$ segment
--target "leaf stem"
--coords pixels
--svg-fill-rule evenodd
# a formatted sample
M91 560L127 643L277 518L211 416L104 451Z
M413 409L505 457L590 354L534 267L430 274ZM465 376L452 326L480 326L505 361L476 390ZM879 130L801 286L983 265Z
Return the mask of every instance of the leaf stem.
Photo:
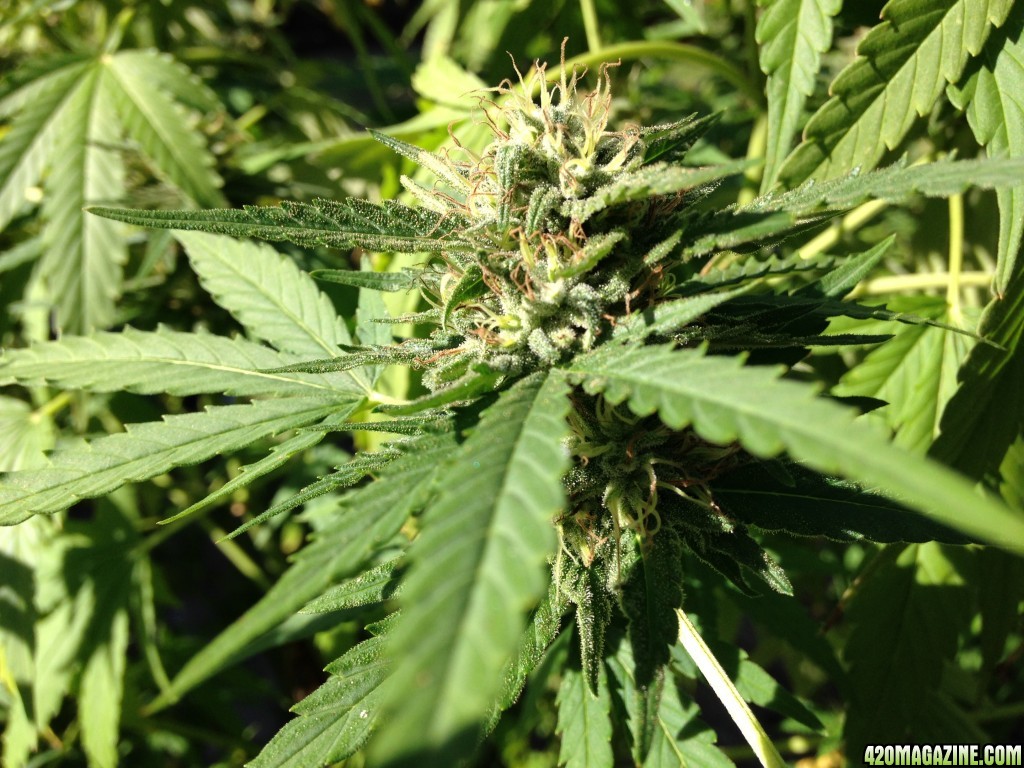
M226 538L227 532L212 522L202 519L201 524L208 534L211 540L228 560L240 573L265 591L269 591L272 585L257 563L234 541Z
M855 208L848 213L827 229L815 237L797 251L801 259L811 259L825 252L838 243L844 233L855 230L871 219L887 207L889 203L883 200L872 200Z
M963 194L956 194L949 197L948 201L949 211L949 261L948 268L949 274L946 297L951 323L958 326L962 325L963 317L961 307L960 290L963 264L964 224Z
M763 160L766 154L768 126L767 113L762 113L755 122L752 128L746 156L748 160L757 161ZM751 165L744 173L744 185L739 194L737 202L741 206L749 204L756 198L764 167L763 162L758 162Z
M645 41L625 42L602 48L598 53L593 52L574 57L566 61L566 67L570 72L574 65L591 66L618 59L629 60L648 57L681 61L706 70L721 77L739 90L754 104L763 105L764 97L760 89L749 80L742 70L723 58L699 47L670 41Z
M898 292L923 290L947 287L951 280L951 275L946 271L936 273L893 275L870 280L861 284L850 294L851 298L866 295L877 295ZM958 279L960 287L985 287L991 283L993 277L990 273L982 271L960 272Z
M676 611L679 622L679 641L695 663L729 713L764 768L785 768L786 764L773 743L728 676L682 609L677 607Z
M68 405L72 399L71 392L64 391L54 397L34 410L31 415L32 421L37 422L44 418L51 417Z
M596 10L593 0L580 0L580 4L589 53L593 54L597 54L603 49Z

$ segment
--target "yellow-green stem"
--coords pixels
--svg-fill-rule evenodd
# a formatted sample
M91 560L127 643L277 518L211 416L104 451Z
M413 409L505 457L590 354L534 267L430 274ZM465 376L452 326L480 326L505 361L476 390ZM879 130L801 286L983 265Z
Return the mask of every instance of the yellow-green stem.
M645 57L680 61L718 75L736 87L754 104L763 105L764 96L760 89L748 79L743 71L723 58L696 46L668 41L631 41L602 48L599 53L589 53L574 57L566 61L566 67L570 72L574 65L586 67L596 66L605 62L619 60L634 60ZM559 76L556 70L549 74L553 80Z
M580 4L583 20L588 49L591 54L596 54L600 52L603 46L601 40L598 20L594 0L580 0Z
M47 417L51 417L67 406L71 401L71 392L62 392L51 399L36 409L32 414L32 419L37 421Z
M761 114L753 125L748 145L747 160L763 160L766 151L768 127L767 114ZM754 200L757 195L763 170L763 163L756 163L746 170L744 177L744 185L738 197L738 204L742 206L747 204Z
M202 520L201 523L212 541L217 545L221 552L236 569L244 576L252 581L264 590L269 590L272 585L257 563L234 541L225 538L228 533L208 520Z
M702 673L728 712L764 768L786 768L786 764L773 743L728 676L682 609L676 609L679 622L679 638L680 642Z
M948 201L949 209L949 261L948 268L949 276L946 296L950 319L953 324L958 326L962 324L962 318L960 292L963 263L964 217L963 198L961 194L951 195Z
M879 295L892 293L944 288L950 284L951 276L947 271L937 273L911 274L888 276L872 279L861 284L850 294L851 298L867 295ZM960 272L958 279L960 287L986 287L992 282L992 275L987 272L979 271Z
M811 259L825 252L837 244L845 232L854 230L861 226L887 207L889 203L883 200L873 200L856 207L830 227L805 244L798 252L799 256L804 259Z

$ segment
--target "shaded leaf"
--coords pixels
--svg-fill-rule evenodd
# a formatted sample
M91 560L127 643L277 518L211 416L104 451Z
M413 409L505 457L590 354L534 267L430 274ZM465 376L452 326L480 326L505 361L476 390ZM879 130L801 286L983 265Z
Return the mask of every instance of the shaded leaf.
M599 676L596 695L591 692L582 670L568 665L563 671L557 697L558 719L556 731L561 737L558 764L567 768L611 768L614 764L611 740L612 734L611 705L606 676L603 670Z
M966 108L968 121L978 142L985 146L989 157L1011 157L1024 155L1024 37L1024 9L1018 5L1011 13L1005 26L990 37L981 53L968 68L966 80L958 87L950 87L949 94L954 104L961 109ZM1011 189L1002 189L997 192L1000 214L998 257L994 286L996 293L1003 296L1014 274L1024 232L1024 185Z
M409 516L423 505L431 492L436 473L450 458L457 444L452 433L424 435L399 445L402 454L382 470L376 482L354 490L342 500L343 509L298 556L295 563L288 569L263 598L189 660L172 681L172 686L150 704L151 711L163 708L200 683L235 661L248 645L281 624L335 583L358 572L375 551L396 535Z
M336 762L349 757L365 743L376 723L389 666L383 655L384 637L374 637L360 643L327 667L331 677L292 709L298 716L277 733L255 759L247 764L252 768L303 768Z

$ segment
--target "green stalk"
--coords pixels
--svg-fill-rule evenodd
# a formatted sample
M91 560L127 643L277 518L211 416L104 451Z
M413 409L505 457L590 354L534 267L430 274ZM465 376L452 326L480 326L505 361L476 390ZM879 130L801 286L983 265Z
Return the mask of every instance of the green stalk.
M948 201L949 209L949 264L948 268L949 276L946 296L949 313L952 324L960 326L963 320L960 293L963 262L964 227L964 215L963 198L960 193L949 197Z
M763 160L766 151L768 126L767 113L762 113L755 122L752 128L746 156L748 160L759 161ZM744 174L744 185L740 192L737 202L741 207L753 201L757 196L764 167L763 162L758 162L750 166Z
M269 590L272 586L269 580L260 567L235 541L225 538L228 533L218 526L206 519L201 519L201 524L208 534L212 543L217 545L222 555L243 575L265 591Z
M608 61L623 60L633 60L648 57L680 61L719 76L741 91L751 102L760 106L764 105L764 96L760 89L750 81L742 70L719 56L696 46L667 41L632 41L609 46L601 49L599 53L592 52L574 57L566 61L566 66L570 71L574 65L592 67ZM551 74L557 78L557 71Z
M802 259L811 259L825 252L837 244L845 232L853 231L871 219L887 207L889 203L883 200L872 200L855 208L830 227L815 237L797 251Z
M924 290L948 287L953 278L947 271L937 273L911 274L888 276L873 279L863 283L850 293L851 298L866 295L879 295L899 292ZM987 287L991 282L993 277L990 273L982 271L969 271L960 273L957 279L961 287Z
M786 764L773 743L728 676L682 609L676 609L679 622L679 641L693 660L729 713L764 768L786 768Z
M597 15L594 0L580 0L580 4L589 53L596 54L601 51L602 45Z

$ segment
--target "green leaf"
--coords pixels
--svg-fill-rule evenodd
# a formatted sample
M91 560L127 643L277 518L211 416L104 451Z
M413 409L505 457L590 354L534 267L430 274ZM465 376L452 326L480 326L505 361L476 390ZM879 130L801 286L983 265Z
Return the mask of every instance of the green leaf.
M514 704L525 686L527 678L540 663L549 647L561 631L562 614L566 606L565 596L554 581L549 586L548 594L535 610L531 621L523 635L515 655L508 665L502 678L503 686L497 700L498 705L492 718L492 726L500 714Z
M45 250L38 265L39 274L46 283L49 295L58 309L58 325L64 332L78 333L110 325L114 318L114 302L120 291L123 265L127 258L127 248L118 226L83 214L85 205L113 200L122 195L124 170L119 153L109 146L119 133L115 117L104 92L99 67L92 67L84 72L78 85L67 99L59 133L54 138L52 166L46 179L42 210L46 223L42 234Z
M86 522L66 521L64 533L48 543L45 561L36 575L40 586L36 599L43 617L36 627L36 658L38 679L35 686L36 720L41 730L56 715L72 675L79 670L78 708L83 744L90 766L112 768L118 764L119 725L128 640L128 611L134 565L133 549L138 540L130 515L121 508L122 504L103 499L96 519Z
M211 153L206 149L203 137L188 125L184 116L158 86L176 82L182 75L168 59L152 52L133 51L102 58L104 93L117 112L127 134L153 162L157 170L189 197L201 205L215 207L225 205L225 200L218 190L220 180L213 168L215 161ZM165 68L170 71L160 73Z
M968 121L978 142L986 147L989 158L1024 156L1024 60L1024 9L1018 4L1011 13L1006 25L990 37L980 55L968 67L967 75L961 86L948 88L950 99L960 109L966 108ZM1024 185L1015 188L999 190L997 196L1000 212L998 255L994 286L997 295L1003 296L1014 274L1024 233Z
M396 138L372 129L367 129L373 138L399 154L433 173L439 179L446 181L454 189L464 193L470 191L472 184L465 174L449 161L422 148L408 143Z
M101 496L126 483L148 479L178 466L197 463L215 455L235 450L262 438L303 425L331 414L337 407L319 399L290 398L281 400L262 401L256 404L210 407L205 412L166 416L162 422L128 425L125 432L102 437L82 446L59 449L50 455L50 467L6 475L0 489L0 524L14 524L34 514L56 512L67 508L80 499Z
M45 452L53 446L55 436L52 418L42 413L35 413L26 402L10 397L0 396L0 458L0 471L7 472L36 467L46 464Z
M220 112L225 109L214 91L210 88L184 64L176 60L172 55L152 49L144 50L119 50L108 63L120 70L126 70L169 95L177 102L201 113Z
M843 258L838 265L816 280L795 292L797 294L808 294L840 299L855 288L858 283L865 279L891 248L896 239L896 235L891 235L883 241L864 252Z
M918 453L925 453L938 434L941 416L947 402L957 391L957 373L975 342L971 337L926 325L907 325L899 328L894 338L870 352L862 362L845 374L833 391L837 396L868 396L886 400L890 404L877 412L896 432L896 444ZM953 322L946 314L944 301L911 307L920 314L941 322Z
M294 563L260 601L192 657L172 681L172 686L148 706L153 711L163 708L192 688L237 660L251 643L279 625L339 581L359 571L375 551L395 536L411 514L422 507L431 492L439 468L449 459L457 444L453 433L425 435L397 445L402 454L381 470L377 481L352 491L342 502L344 508L298 556Z
M466 227L466 222L456 215L443 216L421 208L411 208L395 201L387 201L379 205L353 198L340 201L318 199L310 203L285 202L279 207L246 206L241 210L174 211L121 209L105 207L93 207L89 211L96 215L144 227L184 230L288 242L309 246L323 246L346 249L357 247L375 251L413 252L466 249L470 247L457 233Z
M1024 172L1024 157L996 160L983 159L954 161L945 160L921 165L911 165L901 162L870 172L855 171L843 176L823 181L810 182L788 192L762 196L738 211L787 212L794 214L807 214L824 209L836 211L849 209L870 198L898 201L915 194L931 197L948 197L972 187L987 188L1004 188L1016 186Z
M942 666L956 656L961 628L970 621L972 594L965 580L970 576L962 572L964 551L933 544L914 544L902 549L894 546L884 551L849 603L847 617L852 626L843 654L849 666L851 694L845 731L847 754L862 754L866 743L961 741L958 734L945 731L934 711L941 696Z
M492 390L497 382L502 378L502 374L488 370L483 366L477 366L483 370L473 370L457 380L450 386L401 405L383 405L378 409L383 413L402 415L415 414L450 404L473 399Z
M610 638L609 645L616 650L606 658L613 704L620 723L623 718L628 721L629 733L632 738L632 756L635 765L642 765L649 754L661 725L659 715L660 700L664 689L664 676L660 677L655 684L645 687L637 685L634 672L635 661L630 643L623 638Z
M659 671L669 661L669 648L676 643L678 636L678 620L674 611L683 603L682 582L682 567L683 553L682 542L673 525L664 524L648 550L643 551L620 590L620 605L629 622L628 635L636 662L634 676L640 686L645 687L653 683Z
M109 624L109 632L104 643L93 651L83 669L78 700L83 746L91 766L98 768L114 768L119 764L120 718L128 642L128 619L127 590L124 591Z
M338 315L329 299L293 261L267 245L236 240L222 236L194 233L177 233L177 237L184 247L203 287L254 336L268 342L282 351L307 356L339 356L339 345L351 345L351 339L343 321Z
M978 54L991 30L1005 22L1014 0L891 0L882 11L883 22L872 29L858 46L858 58L838 75L829 89L833 97L818 110L805 127L803 143L788 158L778 176L789 186L809 178L823 179L874 166L887 150L897 148L917 117L929 113L948 83L957 83L970 57Z
M230 339L205 333L183 333L162 328L150 333L127 328L119 333L96 333L86 337L66 337L58 341L37 344L27 349L6 351L0 361L0 385L19 383L27 385L50 383L68 389L81 389L99 392L127 391L143 394L164 393L182 396L204 393L222 393L233 396L292 395L326 398L348 403L360 398L350 380L309 374L269 373L265 369L278 368L296 358L241 339Z
M557 697L558 719L556 731L561 737L558 764L567 768L612 768L614 761L611 742L612 733L611 712L611 703L606 673L602 670L598 682L596 695L592 693L582 670L568 665L563 671Z
M547 558L553 555L557 545L552 519L565 502L561 476L569 463L559 441L568 433L566 383L559 376L534 375L505 390L487 410L446 471L444 484L436 501L423 513L422 532L410 550L410 571L405 583L403 615L395 631L390 653L396 658L394 715L372 747L380 764L407 765L422 760L446 766L473 747L500 691L500 675L515 652L529 612L542 598L547 588Z
M729 291L709 292L661 303L641 313L635 313L616 326L613 332L614 339L622 336L639 339L644 339L650 336L667 336L690 325L713 309L748 291L749 287L745 286Z
M4 100L5 113L17 112L0 144L0 230L4 229L26 204L26 191L38 183L46 166L54 156L56 140L64 133L73 117L70 104L91 62L78 60L40 77Z
M368 570L329 589L322 595L306 604L302 609L301 613L325 613L356 608L376 603L399 596L401 591L396 581L402 558L397 558L385 562Z
M317 280L335 283L382 292L396 292L412 290L415 286L420 272L412 270L404 270L397 272L379 272L347 269L343 270L333 269L320 269L311 271L310 276Z
M237 490L246 487L259 478L279 468L297 454L314 446L322 440L322 433L302 432L273 447L267 455L255 462L241 467L236 475L216 490L180 512L160 522L166 524L185 517L210 506L234 494Z
M647 165L621 176L604 186L600 187L585 199L566 201L562 206L562 214L584 222L600 211L635 200L646 200L652 197L673 194L689 190L742 173L750 165L749 161L734 161L720 165L698 168L658 163Z
M665 685L657 711L656 726L648 754L643 763L643 768L732 768L733 762L715 746L716 734L698 718L699 708L691 698L682 696L671 678Z
M327 681L293 708L299 716L279 731L254 760L247 764L251 768L302 768L341 761L355 753L365 742L376 724L389 665L383 655L384 637L375 637L361 642L329 666L330 676Z
M363 452L357 457L279 502L237 527L224 538L228 540L233 539L251 528L261 525L273 517L285 513L321 496L339 489L351 487L369 475L385 466L397 457L397 453L386 450L378 452Z
M750 452L763 458L784 452L822 472L840 474L870 487L876 487L937 521L1017 551L1024 540L1024 523L994 499L974 492L970 484L946 468L893 447L866 424L855 420L856 413L834 402L814 396L812 388L778 378L778 370L743 366L737 358L707 357L699 350L674 350L666 346L634 348L603 348L575 360L570 369L591 393L601 391L614 403L625 401L638 416L657 412L665 423L676 430L691 425L705 440L724 445L737 440Z
M821 62L821 55L830 49L832 38L832 18L840 11L842 0L760 0L764 8L756 28L756 39L759 46L759 61L761 69L768 77L766 86L768 134L761 188L763 193L774 185L782 162L788 154L802 118L806 99L813 93Z

